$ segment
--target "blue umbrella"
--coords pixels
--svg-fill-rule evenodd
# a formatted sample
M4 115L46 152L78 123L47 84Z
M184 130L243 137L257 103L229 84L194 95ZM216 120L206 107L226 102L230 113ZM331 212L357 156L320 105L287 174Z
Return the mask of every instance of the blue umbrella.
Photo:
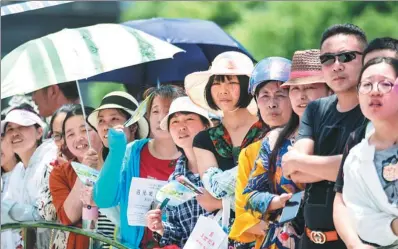
M219 54L226 51L238 51L247 54L255 62L254 58L249 53L242 45L213 22L205 20L189 19L182 18L178 19L164 18L152 18L154 19L136 20L123 23L125 25L137 29L173 44L186 51L186 53L179 53L174 56L174 59L168 59L146 63L116 70L89 78L88 81L107 81L120 82L127 85L128 88L134 88L134 91L141 91L146 88L156 85L158 82L165 83L171 83L176 82L181 84L187 74L197 71L207 70L215 57Z

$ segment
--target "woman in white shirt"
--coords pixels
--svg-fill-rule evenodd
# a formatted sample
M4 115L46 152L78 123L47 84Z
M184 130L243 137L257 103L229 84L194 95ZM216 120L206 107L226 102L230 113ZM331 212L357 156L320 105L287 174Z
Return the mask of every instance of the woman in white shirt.
M12 173L10 181L15 178L19 181L18 185L9 190L11 198L4 198L2 201L2 223L8 223L37 220L42 220L38 212L36 204L40 194L40 190L44 181L44 173L48 165L54 158L57 152L57 148L51 140L42 142L43 129L45 124L37 113L31 108L26 106L22 108L15 108L9 112L1 123L1 131L5 133L5 138L9 139L13 151L18 155L21 160L22 164L16 166ZM37 248L45 248L49 246L50 233L48 229L37 229Z
M5 198L11 198L9 191L11 185L11 190L15 185L19 184L19 181L10 182L11 175L14 169L17 165L22 164L17 156L13 151L11 145L11 141L4 136L4 133L1 133L1 149L0 147L1 155L1 200ZM13 249L17 248L17 246L21 244L20 230L9 230L1 232L1 249ZM5 118L2 114L2 120Z
M374 130L366 134L366 138L350 150L343 167L344 176L343 199L350 212L355 225L358 236L364 241L376 247L386 249L393 249L398 247L398 59L380 57L371 60L365 64L360 74L360 80L358 86L359 103L364 116L372 122ZM359 127L352 135L359 131L364 127Z

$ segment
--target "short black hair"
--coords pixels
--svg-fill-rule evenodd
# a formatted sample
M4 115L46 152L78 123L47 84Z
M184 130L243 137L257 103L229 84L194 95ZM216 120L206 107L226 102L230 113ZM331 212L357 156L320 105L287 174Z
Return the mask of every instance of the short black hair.
M396 76L398 76L398 59L387 57L377 57L370 60L363 66L359 75L357 87L358 85L358 88L361 81L362 76L365 70L371 66L374 65L382 63L385 63L389 65L394 69Z
M71 82L66 82L58 84L57 85L63 94L68 100L73 101L77 100L79 97L79 95L76 82L74 81L69 81Z
M398 40L390 37L382 37L380 38L376 38L371 41L366 48L363 53L363 59L369 53L380 50L390 50L395 52L396 53L396 57L398 57Z
M253 97L248 93L248 91L249 77L245 75L237 75L238 80L240 85L240 94L239 99L236 105L237 108L246 108L250 103ZM210 108L214 110L220 110L218 106L215 103L211 95L211 88L213 84L214 81L224 82L227 80L229 80L233 77L230 75L214 75L209 78L209 79L206 85L204 95L206 101Z
M82 105L75 105L74 108L73 108L68 112L67 113L62 125L62 131L63 137L65 134L65 125L68 119L69 119L75 116L83 116L83 110L81 106ZM94 110L94 108L85 106L84 109L86 116L89 116ZM85 122L87 122L86 119Z
M53 132L53 125L54 121L59 114L62 113L67 113L72 111L72 110L77 108L78 104L65 104L56 110L53 114L51 118L49 126L51 135Z
M364 49L367 45L367 38L365 32L359 27L353 24L349 23L344 23L346 24L336 24L331 26L324 31L321 38L320 46L321 48L326 39L339 34L350 35L351 35L355 36L362 45Z

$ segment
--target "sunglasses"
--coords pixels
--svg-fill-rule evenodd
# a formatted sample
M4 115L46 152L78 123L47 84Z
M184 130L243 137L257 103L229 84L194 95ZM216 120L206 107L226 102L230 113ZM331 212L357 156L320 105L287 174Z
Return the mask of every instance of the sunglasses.
M336 59L341 63L347 63L353 60L358 56L355 55L362 55L362 53L357 51L347 51L349 52L335 53L336 54L331 53L327 53L320 56L320 58L321 64L326 65L326 66L331 65L334 63L335 63Z

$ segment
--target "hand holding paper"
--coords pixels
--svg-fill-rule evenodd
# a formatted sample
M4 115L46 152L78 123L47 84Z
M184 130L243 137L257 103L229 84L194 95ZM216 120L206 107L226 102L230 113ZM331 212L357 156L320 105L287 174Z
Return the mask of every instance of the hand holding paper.
M162 211L159 207L158 209L151 210L146 214L146 218L147 226L151 231L156 232L161 235L163 235L164 229L164 227L162 221Z

